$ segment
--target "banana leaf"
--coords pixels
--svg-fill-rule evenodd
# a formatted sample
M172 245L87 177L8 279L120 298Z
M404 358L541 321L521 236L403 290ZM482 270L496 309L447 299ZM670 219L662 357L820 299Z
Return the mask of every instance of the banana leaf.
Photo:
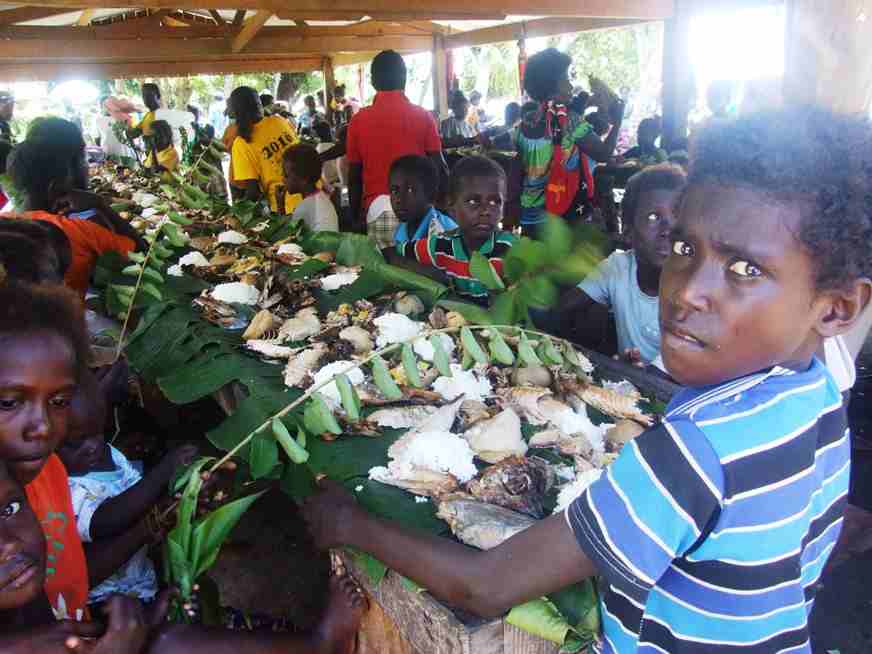
M336 252L336 261L339 265L348 266L370 266L376 263L384 263L384 258L374 241L365 235L352 233L341 233L339 243Z
M448 311L453 311L458 313L466 319L468 323L479 325L486 325L493 324L493 319L487 310L477 305L465 302L452 300L442 299L437 304Z
M367 576L372 584L377 587L384 578L388 570L387 566L377 559L369 554L351 547L347 547L346 549L351 555L354 560L356 567L362 570Z

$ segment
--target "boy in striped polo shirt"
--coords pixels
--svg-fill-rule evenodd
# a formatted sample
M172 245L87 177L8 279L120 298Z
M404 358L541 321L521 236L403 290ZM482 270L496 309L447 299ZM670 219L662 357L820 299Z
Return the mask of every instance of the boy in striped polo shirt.
M506 194L506 178L503 169L493 160L478 155L462 159L454 168L449 181L449 196L453 217L459 228L441 233L431 233L428 238L396 243L397 260L391 257L391 262L410 269L447 284L460 296L486 306L488 299L488 289L470 272L469 263L472 252L479 251L489 259L498 275L502 275L503 260L518 239L512 233L499 231Z
M611 654L742 654L811 653L808 624L817 582L839 535L848 491L850 444L843 400L831 376L815 355L823 339L847 332L870 302L872 266L867 250L872 234L872 129L867 121L810 107L749 116L710 126L697 137L694 159L660 284L661 353L669 373L686 387L669 405L664 421L625 445L618 459L561 514L548 518L489 551L478 552L444 539L422 537L369 515L331 481L326 492L308 502L305 513L320 546L351 545L367 551L452 605L487 616L598 573L604 629L596 651Z

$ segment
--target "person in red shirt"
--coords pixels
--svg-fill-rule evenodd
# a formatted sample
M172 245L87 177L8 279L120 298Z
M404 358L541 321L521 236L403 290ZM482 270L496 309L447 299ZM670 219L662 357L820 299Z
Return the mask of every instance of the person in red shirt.
M72 257L63 282L84 298L96 260L101 254L111 251L124 255L144 245L137 232L97 195L83 190L87 184L87 167L85 161L85 145L78 127L68 121L56 117L43 120L13 152L8 170L13 184L23 195L22 205L16 207L17 213L3 214L4 217L45 221L61 229L69 241Z
M346 152L349 164L349 199L352 223L361 228L366 221L368 233L378 241L380 247L390 247L398 223L390 208L389 173L394 160L407 155L428 155L443 173L448 173L441 150L441 141L435 120L428 111L410 102L404 93L406 81L406 68L402 57L392 49L379 53L374 59L371 66L372 83L377 92L372 106L360 110L352 119L348 128Z

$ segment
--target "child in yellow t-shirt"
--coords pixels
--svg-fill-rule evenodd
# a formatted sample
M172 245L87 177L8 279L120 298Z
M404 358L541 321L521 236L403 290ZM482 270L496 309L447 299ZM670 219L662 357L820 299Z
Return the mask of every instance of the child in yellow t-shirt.
M173 144L172 129L168 122L161 120L156 120L151 125L153 135L152 170L159 172L167 171L172 173L178 168L180 159L178 152Z
M283 184L282 156L287 149L298 142L297 134L290 122L280 116L263 116L263 110L256 92L249 87L239 87L231 94L228 107L236 122L239 131L232 147L232 174L236 184L245 188L247 199L257 200L266 197L273 212L279 212L284 194L281 188Z

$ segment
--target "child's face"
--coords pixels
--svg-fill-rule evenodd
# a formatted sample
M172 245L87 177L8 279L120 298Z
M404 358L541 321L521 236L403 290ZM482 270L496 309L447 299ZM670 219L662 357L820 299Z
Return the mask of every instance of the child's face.
M306 189L307 184L305 180L296 174L291 163L287 161L283 161L283 171L284 183L287 193L292 194L303 193Z
M432 205L432 199L424 185L417 177L402 170L396 170L390 177L390 188L391 204L394 212L399 221L404 223L415 222L423 218Z
M506 191L505 179L497 176L466 177L453 203L454 217L465 240L472 243L481 243L488 239L498 227L503 215L503 208Z
M104 404L90 397L90 393L85 391L82 385L73 400L67 436L57 450L58 454L71 476L80 476L98 468L105 456L107 446L103 435L106 422L106 413ZM97 392L97 388L89 388L90 392Z
M0 336L0 460L6 461L14 478L23 485L30 483L39 473L47 460L67 433L71 402L76 386L75 357L70 343L58 334L48 331L39 331L32 334Z
M632 230L633 248L636 256L650 265L661 268L672 251L670 236L676 222L674 206L679 194L678 190L655 189L641 192L638 199Z
M672 252L662 270L660 293L661 352L668 372L683 385L694 386L717 384L776 365L799 368L806 366L819 345L820 337L816 330L823 303L815 289L813 263L794 235L800 227L800 207L774 203L763 194L748 190L712 185L695 185L686 191L673 235Z
M42 590L45 576L45 541L43 532L36 516L29 505L21 485L11 478L7 471L0 472L0 610L8 610L22 607L33 601Z

